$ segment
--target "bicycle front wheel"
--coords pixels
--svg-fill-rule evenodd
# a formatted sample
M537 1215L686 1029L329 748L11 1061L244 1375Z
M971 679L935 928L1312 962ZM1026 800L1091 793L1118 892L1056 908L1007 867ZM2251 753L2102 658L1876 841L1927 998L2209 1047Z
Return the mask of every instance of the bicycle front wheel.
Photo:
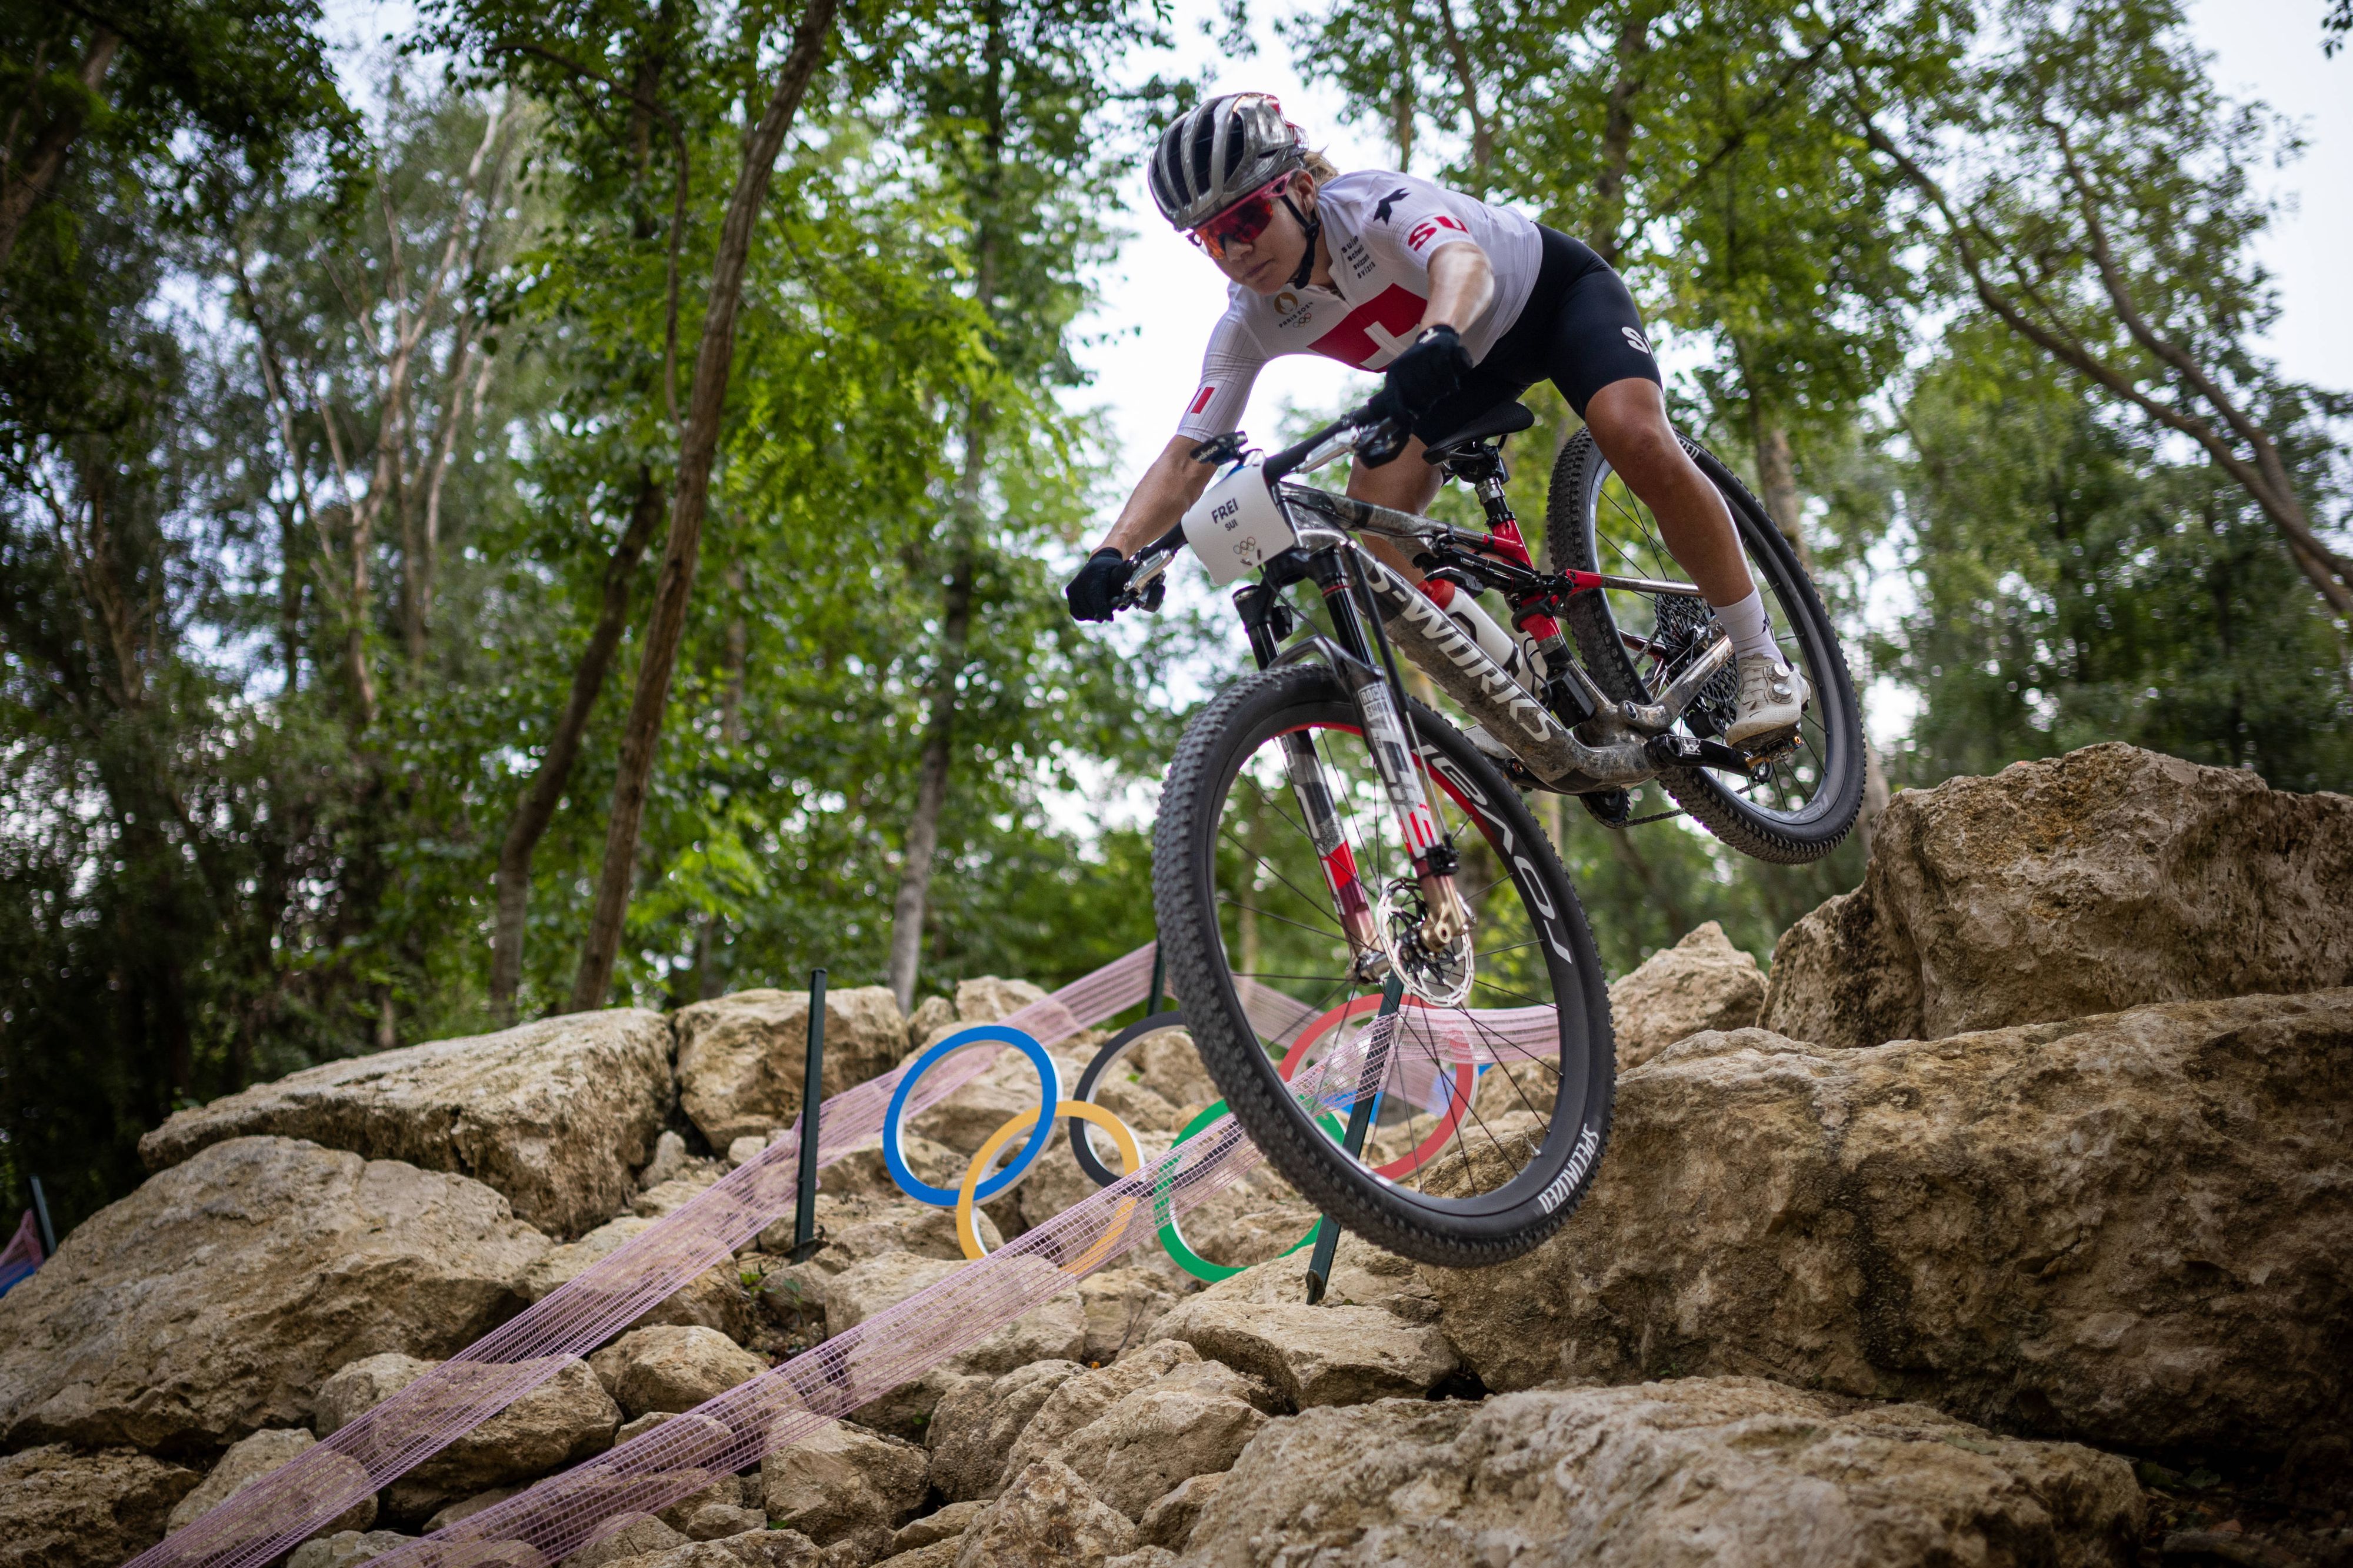
M1615 1083L1608 997L1599 962L1574 892L1554 850L1514 789L1459 731L1419 703L1410 709L1426 795L1461 859L1456 880L1472 917L1467 952L1451 952L1442 973L1413 962L1409 944L1392 942L1407 984L1365 1150L1353 1158L1315 1123L1355 1099L1356 1084L1325 1085L1322 1105L1293 1092L1303 1072L1376 1023L1384 988L1379 968L1352 952L1343 915L1351 884L1373 905L1377 930L1398 933L1413 897L1411 868L1352 702L1329 669L1301 664L1247 676L1219 694L1187 729L1165 785L1155 843L1155 899L1169 976L1207 1068L1252 1142L1300 1192L1349 1230L1415 1260L1457 1268L1499 1263L1535 1247L1565 1223L1593 1177L1608 1134ZM1337 823L1341 843L1319 851L1312 824ZM1329 800L1324 812L1302 804L1315 787Z

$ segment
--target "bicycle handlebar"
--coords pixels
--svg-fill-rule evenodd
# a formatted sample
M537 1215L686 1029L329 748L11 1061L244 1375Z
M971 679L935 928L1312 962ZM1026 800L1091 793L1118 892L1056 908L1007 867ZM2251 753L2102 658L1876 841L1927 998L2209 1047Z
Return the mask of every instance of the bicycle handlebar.
M1345 414L1299 442L1266 457L1261 470L1270 488L1303 467L1317 466L1351 450L1360 454L1372 468L1381 466L1400 454L1410 433L1375 399ZM1114 610L1139 607L1155 608L1159 598L1154 590L1166 569L1186 544L1181 521L1134 557L1128 584L1113 603ZM1240 456L1239 437L1218 437ZM1197 456L1214 443L1205 443L1195 449Z

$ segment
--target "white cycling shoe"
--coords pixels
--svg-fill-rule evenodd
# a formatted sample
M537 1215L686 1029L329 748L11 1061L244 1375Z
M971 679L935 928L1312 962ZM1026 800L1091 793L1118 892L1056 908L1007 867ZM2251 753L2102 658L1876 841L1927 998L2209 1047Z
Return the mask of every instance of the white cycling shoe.
M1723 736L1727 742L1736 746L1796 727L1810 697L1810 688L1802 672L1768 654L1743 656L1737 661L1738 688L1736 718Z

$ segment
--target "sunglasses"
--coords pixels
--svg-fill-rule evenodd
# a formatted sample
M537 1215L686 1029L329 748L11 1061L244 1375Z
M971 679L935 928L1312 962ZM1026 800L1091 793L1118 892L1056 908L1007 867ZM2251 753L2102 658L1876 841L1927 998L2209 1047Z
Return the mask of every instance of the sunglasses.
M1189 239L1214 258L1224 259L1229 247L1247 246L1258 240L1271 222L1276 203L1282 198L1293 177L1288 172L1187 233Z

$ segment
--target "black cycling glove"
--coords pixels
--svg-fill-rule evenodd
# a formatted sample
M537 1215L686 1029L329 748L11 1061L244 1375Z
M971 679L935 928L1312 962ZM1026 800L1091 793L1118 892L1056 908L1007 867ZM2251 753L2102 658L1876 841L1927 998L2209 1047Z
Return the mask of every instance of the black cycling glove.
M1440 324L1430 329L1387 366L1384 388L1397 415L1409 425L1421 418L1456 389L1473 365L1454 328Z
M1133 571L1132 563L1114 548L1105 547L1094 552L1065 588L1066 598L1073 619L1081 621L1108 622L1113 618L1114 602L1126 586Z

